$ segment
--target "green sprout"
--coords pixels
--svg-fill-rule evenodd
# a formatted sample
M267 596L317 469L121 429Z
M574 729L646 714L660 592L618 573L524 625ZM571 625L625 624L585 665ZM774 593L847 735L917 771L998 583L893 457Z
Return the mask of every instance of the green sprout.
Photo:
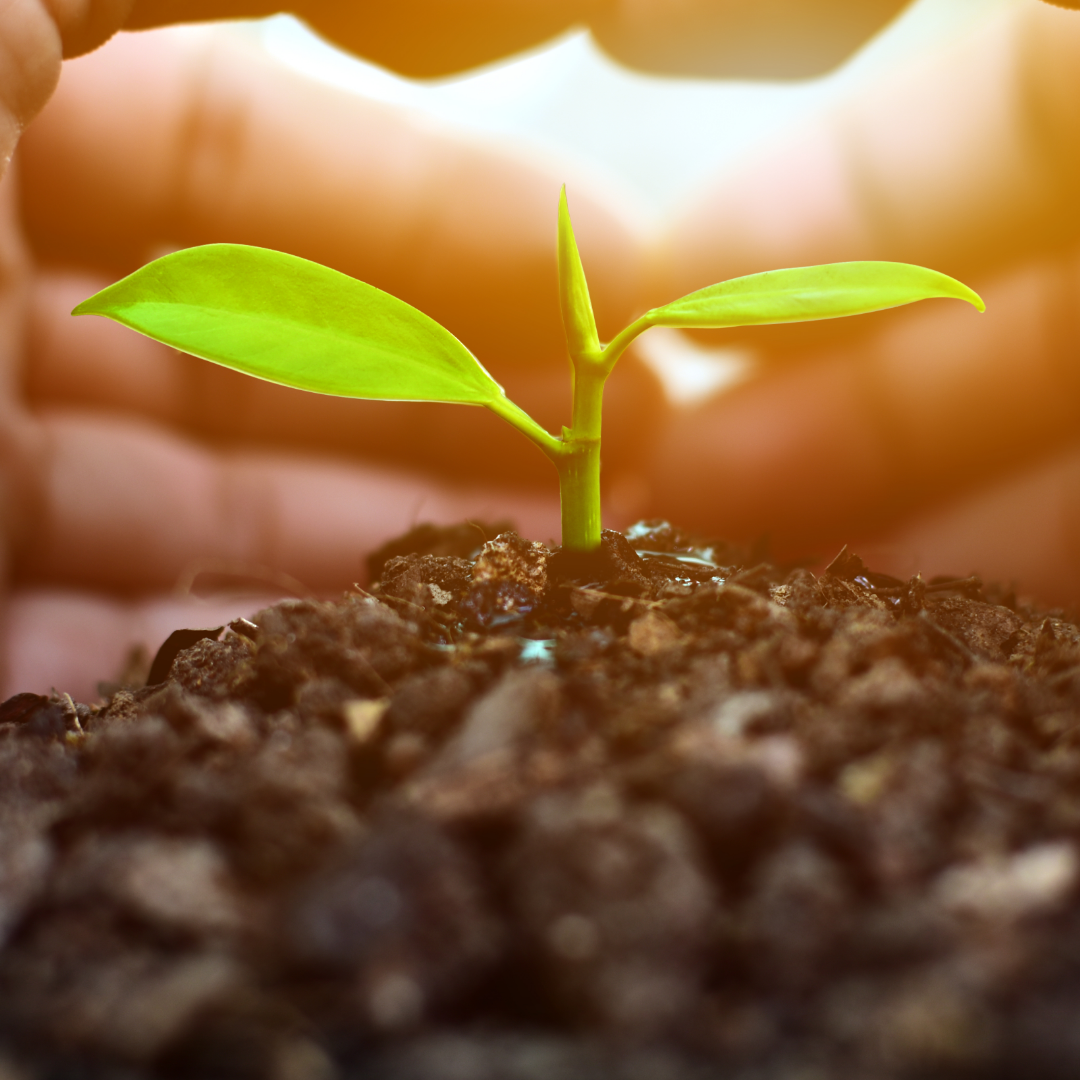
M444 327L397 297L329 268L283 252L245 245L217 244L188 248L159 258L79 304L72 313L103 315L177 349L266 380L317 393L365 399L433 401L485 406L531 439L552 462L559 474L563 549L578 552L594 551L601 542L600 469L602 398L606 379L631 342L649 327L714 328L810 321L861 314L931 298L958 298L984 311L983 300L963 283L925 267L893 262L852 262L769 271L718 283L646 312L605 345L600 344L588 288L569 215L564 186L558 209L558 270L561 313L572 367L573 395L571 424L555 437L511 401L473 354Z

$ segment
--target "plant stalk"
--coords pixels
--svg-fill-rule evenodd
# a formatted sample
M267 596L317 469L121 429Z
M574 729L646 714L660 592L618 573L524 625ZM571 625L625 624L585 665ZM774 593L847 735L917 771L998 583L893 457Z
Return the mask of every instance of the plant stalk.
M563 549L588 553L599 548L601 541L600 480L600 452L603 392L608 370L596 356L578 356L573 358L574 377L572 423L563 433L563 451L555 461L560 476L560 497Z
M571 428L563 428L561 439L551 435L512 402L503 396L486 403L487 407L522 432L541 449L557 469L560 481L560 497L563 549L587 553L597 549L601 542L600 485L600 441L603 389L609 371L592 357L579 359L574 365L574 390Z
M560 481L560 504L563 549L578 552L589 552L597 549L601 542L600 489L600 439L592 440L574 440L567 443L567 451L555 461Z

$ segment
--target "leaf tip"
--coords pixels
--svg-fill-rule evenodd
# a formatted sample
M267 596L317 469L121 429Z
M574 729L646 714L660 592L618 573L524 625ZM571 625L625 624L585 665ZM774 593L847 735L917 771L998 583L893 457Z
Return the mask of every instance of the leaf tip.
M558 208L558 216L559 230L560 234L565 234L566 228L571 228L566 190L566 185L563 184L560 192Z
M94 302L97 298L98 294L96 294L82 301L73 308L70 314L76 316L90 314L101 314L101 309Z
M115 285L110 285L86 298L74 307L71 312L73 316L93 314L113 318L117 309L115 290Z
M973 306L979 313L984 313L986 309L986 303L979 294L961 282L955 282L959 286L958 290L952 293L953 297L967 302Z

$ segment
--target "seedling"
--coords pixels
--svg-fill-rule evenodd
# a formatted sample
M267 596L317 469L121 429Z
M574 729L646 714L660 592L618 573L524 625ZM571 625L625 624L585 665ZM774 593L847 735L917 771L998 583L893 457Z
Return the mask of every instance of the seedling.
M553 436L513 403L470 351L441 325L400 299L332 269L286 253L245 245L217 244L185 249L159 258L79 304L72 314L100 314L185 352L269 381L322 394L379 400L423 400L484 406L511 424L539 447L559 471L563 549L588 553L600 545L600 460L602 395L606 379L632 340L651 327L715 328L808 321L862 314L939 296L965 300L984 311L982 299L965 285L943 274L919 266L889 262L852 262L769 271L718 283L646 312L605 345L601 344L563 189L559 202L557 247L560 303L573 377L572 418L559 436Z

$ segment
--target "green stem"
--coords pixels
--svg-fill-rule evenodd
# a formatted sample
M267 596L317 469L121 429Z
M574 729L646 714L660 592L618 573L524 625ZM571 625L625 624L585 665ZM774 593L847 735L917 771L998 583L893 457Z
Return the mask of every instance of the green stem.
M488 409L505 420L524 434L540 448L556 465L565 451L562 441L549 433L519 407L504 396L485 403Z
M562 438L553 437L509 399L502 397L487 403L487 407L530 438L554 464L559 474L563 549L586 553L597 549L601 542L600 483L600 456L603 389L610 367L599 355L576 358L574 364L574 390L571 428L564 428Z
M609 372L625 350L633 341L638 336L653 325L652 318L653 312L649 311L640 317L622 331L610 342L604 348L602 354L603 361L606 371Z
M574 376L572 424L563 434L564 455L556 463L559 473L563 549L584 552L595 550L601 542L600 481L600 456L603 390L609 370L599 362L599 357L582 356L574 358Z
M563 549L588 553L601 545L600 484L600 457L603 390L607 378L618 359L635 338L652 325L651 312L647 312L623 331L602 351L572 356L574 379L572 425L563 432L562 455L552 458L559 470Z
M563 550L587 552L597 549L601 542L600 487L600 439L592 440L575 440L567 443L568 451L555 462L560 477L560 501Z

